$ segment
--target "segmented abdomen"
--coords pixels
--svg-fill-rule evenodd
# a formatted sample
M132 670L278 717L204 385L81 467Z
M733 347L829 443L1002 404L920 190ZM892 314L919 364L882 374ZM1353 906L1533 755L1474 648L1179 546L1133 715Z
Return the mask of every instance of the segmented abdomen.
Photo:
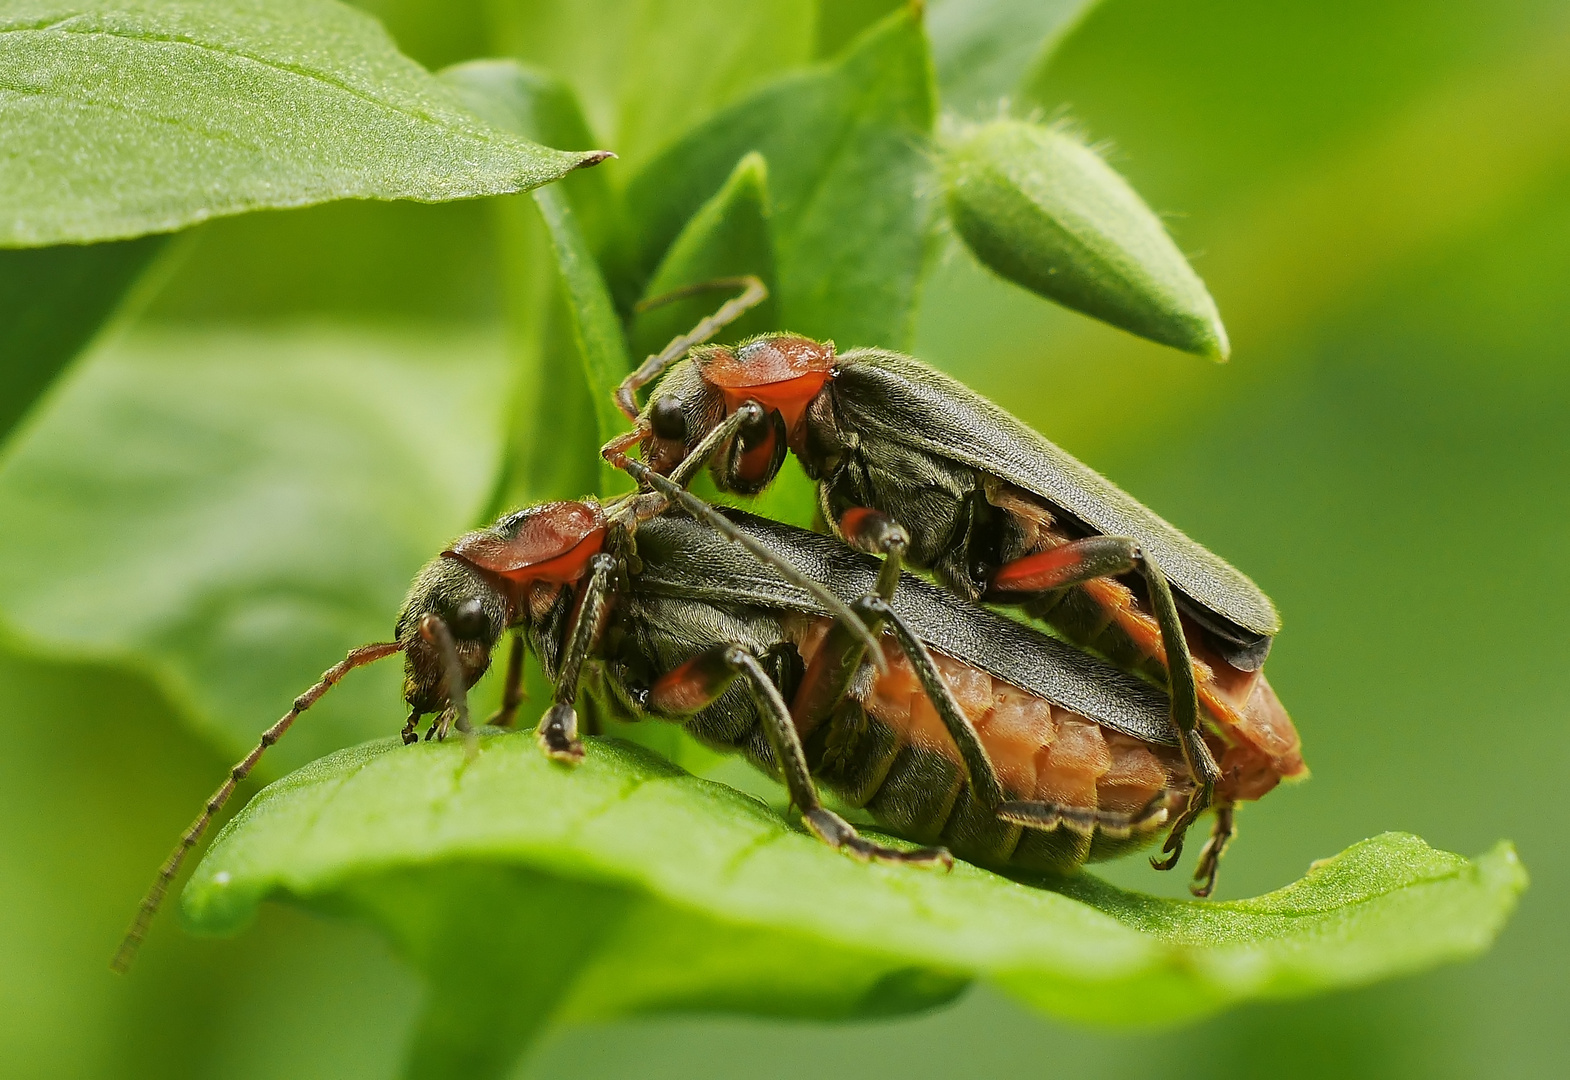
M1306 776L1298 732L1261 670L1249 672L1233 667L1206 643L1206 632L1185 619L1186 637L1192 654L1200 704L1225 744L1216 750L1224 774L1218 797L1228 802L1260 798L1281 779ZM1025 610L1079 643L1102 653L1119 666L1146 673L1166 683L1165 651L1158 625L1141 598L1119 580L1100 577L1077 587L1060 590L1025 605ZM1035 495L992 480L986 486L988 501L1011 518L1023 549L1016 557L1051 549L1073 539Z
M962 857L979 863L1065 871L1087 861L1114 856L1150 841L1165 828L1158 819L1129 837L1081 834L1065 827L1043 832L1000 820L970 797L957 749L907 660L892 640L885 639L884 650L889 669L860 701L849 701L818 730L801 732L819 780L853 805L863 806L893 831L923 842L944 843ZM976 729L1010 800L1041 801L1135 815L1158 800L1175 809L1190 789L1183 761L1175 748L1152 746L1107 728L956 659L934 653L938 670ZM804 660L810 662L830 624L830 620L802 618L786 626Z

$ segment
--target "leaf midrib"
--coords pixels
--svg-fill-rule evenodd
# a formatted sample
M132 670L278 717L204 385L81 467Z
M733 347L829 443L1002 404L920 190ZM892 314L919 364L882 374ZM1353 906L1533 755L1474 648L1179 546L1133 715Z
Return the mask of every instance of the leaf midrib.
M452 128L488 143L506 143L517 141L511 137L468 124L458 112L444 115L398 105L372 94L328 73L302 65L288 63L240 50L222 47L183 35L150 33L135 34L104 29L73 29L64 25L82 16L73 16L69 19L41 26L0 27L0 35L16 33L60 33L86 37L101 37L141 44L160 44L183 45L201 52L248 62L269 70L295 76L334 89L387 111L435 126Z

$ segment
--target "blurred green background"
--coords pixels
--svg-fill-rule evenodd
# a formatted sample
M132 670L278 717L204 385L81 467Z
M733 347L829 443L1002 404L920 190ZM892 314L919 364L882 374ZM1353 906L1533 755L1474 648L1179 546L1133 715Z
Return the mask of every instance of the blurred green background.
M1570 1051L1570 857L1559 834L1557 781L1570 770L1570 11L1551 0L1107 0L1072 35L1029 97L1049 117L1061 110L1096 140L1173 231L1216 297L1235 346L1224 368L1156 347L1051 307L981 270L951 243L923 299L916 353L1000 401L1254 576L1276 598L1287 620L1271 662L1272 679L1302 731L1314 779L1248 808L1223 895L1260 893L1298 877L1312 860L1386 828L1474 855L1502 836L1516 841L1534 880L1514 921L1481 962L1309 1003L1246 1007L1189 1030L1133 1036L1070 1028L981 990L921 1019L831 1027L743 1020L674 1018L555 1030L520 1069L520 1077L1562 1076ZM133 979L115 979L104 968L125 920L158 857L230 761L178 711L212 707L176 662L283 616L204 591L200 617L177 609L199 553L244 546L263 525L299 525L300 546L233 595L276 592L281 611L313 611L320 639L298 641L297 669L318 671L361 626L339 613L358 604L389 622L409 573L437 543L483 510L505 348L499 268L505 256L494 206L344 205L226 220L176 238L158 267L162 288L43 401L0 466L6 534L86 488L36 483L43 464L78 485L96 484L93 506L115 506L116 471L168 483L122 495L124 508L81 520L82 546L30 553L24 541L4 540L0 609L14 632L0 658L0 1072L31 1077L391 1077L418 1006L420 987L368 930L272 906L254 929L234 941L195 940L161 924ZM716 56L668 55L659 30L671 6L633 2L605 34L573 37L568 7L394 0L366 5L429 67L506 48L576 78L600 137L635 163L653 149L663 109L695 115L777 71L806 60L816 44L809 4L796 33L715 38ZM325 710L313 734L304 726L278 767L399 723L385 671ZM117 537L139 551L149 532L132 498L168 507L187 497L230 513L217 523L179 506L186 539L118 564ZM173 430L155 407L117 414L114 387L141 378L151 401L212 400L211 429ZM300 442L322 382L361 388L360 413L321 445ZM400 540L319 552L310 537L341 529L378 530L376 514L356 508L400 491ZM615 86L630 68L703 69L676 102L620 100ZM225 396L240 396L259 422L248 457L227 443ZM1116 863L1105 874L1123 885L1173 893L1182 883ZM472 432L427 455L423 428ZM38 584L58 567L79 567L70 590ZM552 52L551 41L593 40L593 56Z

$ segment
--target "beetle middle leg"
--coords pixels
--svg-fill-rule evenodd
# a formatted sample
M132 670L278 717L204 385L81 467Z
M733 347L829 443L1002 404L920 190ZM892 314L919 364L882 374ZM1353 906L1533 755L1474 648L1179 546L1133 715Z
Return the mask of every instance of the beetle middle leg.
M1004 801L1004 789L980 736L943 679L923 642L889 604L897 589L909 538L904 529L886 513L857 507L843 514L839 525L848 542L862 550L884 556L874 592L851 605L867 628L876 634L889 627L933 707L956 746L969 778L973 795L984 806L992 810ZM863 643L836 623L815 654L798 691L793 713L802 730L811 730L833 711L845 694L865 654Z
M1138 570L1146 581L1164 649L1171 701L1171 715L1189 773L1196 783L1188 804L1174 823L1162 850L1166 858L1152 858L1153 867L1170 870L1181 856L1185 833L1211 804L1215 785L1221 772L1204 740L1199 720L1198 690L1191 656L1174 599L1164 573L1156 563L1144 555L1135 541L1127 537L1092 536L1029 555L1000 567L993 576L992 589L1012 595L1050 592ZM1213 858L1206 872L1214 879Z
M520 633L514 633L510 647L501 704L497 711L487 721L489 725L506 728L513 726L518 708L524 698L522 684L525 647L524 636Z
M745 679L759 709L766 735L793 804L801 810L805 825L821 840L860 859L880 862L952 865L952 856L943 848L920 848L907 852L863 838L852 825L822 804L812 778L800 736L779 690L753 654L737 644L713 646L658 679L647 693L646 708L657 714L674 717L691 716L715 702L738 676Z

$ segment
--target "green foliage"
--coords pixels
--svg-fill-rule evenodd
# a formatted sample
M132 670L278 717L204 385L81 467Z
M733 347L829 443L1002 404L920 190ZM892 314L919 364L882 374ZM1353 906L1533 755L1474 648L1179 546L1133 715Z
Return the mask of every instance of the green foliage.
M947 145L944 156L949 207L954 226L980 260L999 274L1060 303L1156 341L1224 360L1230 348L1214 302L1158 219L1094 151L1063 130L1019 121L999 120L960 134Z
M781 324L808 335L837 339L844 345L908 345L917 289L930 246L928 192L930 161L924 146L934 109L929 52L918 17L902 11L871 29L834 63L779 81L698 126L644 167L628 184L628 207L637 231L639 264L651 271L687 221L716 192L744 153L758 151L768 163Z
M90 340L114 310L143 269L163 245L163 238L149 237L126 242L85 247L65 246L36 250L0 250L0 440L10 430L63 367Z
M982 117L996 110L1000 100L1011 98L1036 76L1056 47L1100 0L933 0L927 20L934 42L936 72L945 106L962 116Z
M227 753L236 754L286 708L289 698L350 647L389 635L398 599L414 570L482 508L499 450L500 404L491 388L506 381L503 351L495 335L302 329L269 333L232 330L139 332L101 353L63 386L51 407L0 462L0 609L9 628L50 654L115 658L153 677ZM382 708L396 686L389 671L381 681L346 688L279 750L281 762L302 762L346 741L383 732Z
M0 10L0 60L12 91L0 100L0 122L7 132L7 153L0 161L0 188L8 195L0 226L0 247L89 242L177 229L210 217L269 207L300 206L343 198L446 200L530 189L598 159L586 153L565 153L522 142L475 121L424 70L398 54L379 24L330 0L285 0L281 3L144 3L131 6L51 0L9 0Z
M985 979L1030 1004L1091 1022L1164 1027L1251 997L1296 996L1364 982L1481 952L1515 905L1526 878L1508 844L1471 863L1394 832L1356 845L1285 889L1255 899L1217 904L1153 899L1083 878L1053 890L1023 886L961 864L954 872L856 864L785 824L776 813L728 787L697 780L636 746L594 743L584 764L571 771L543 758L529 733L487 736L473 761L458 744L407 750L394 739L356 747L310 765L258 796L216 843L185 893L185 913L197 929L230 933L249 920L262 898L280 893L328 910L349 910L379 922L435 987L459 992L426 1017L419 1042L467 1048L468 1075L489 1075L480 1059L553 1015L584 1020L655 1010L737 1011L829 1018L907 1011L945 1002L968 980ZM504 924L453 917L465 909L512 913Z

